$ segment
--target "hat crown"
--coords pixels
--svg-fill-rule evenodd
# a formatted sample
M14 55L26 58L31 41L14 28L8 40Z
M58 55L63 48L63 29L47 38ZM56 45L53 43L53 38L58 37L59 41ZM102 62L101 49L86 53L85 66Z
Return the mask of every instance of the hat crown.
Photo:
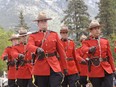
M19 30L19 35L27 34L27 30L23 27L22 26Z
M96 20L92 20L90 24L89 25L89 29L95 27L100 26L99 22Z
M61 26L61 30L59 31L68 31L68 27L66 25L62 25L64 26Z
M18 39L19 39L18 35L16 34L12 34L9 40Z
M42 19L47 18L46 13L44 12L40 12L38 16L38 19Z
M45 12L41 11L38 16L36 20L33 21L35 22L45 20L51 20L53 18L49 18L47 17Z
M11 37L12 38L18 37L18 35L14 34L12 34Z
M45 12L41 11L43 12L40 12L37 18L38 19L33 21L36 21L47 20L51 20L53 18L48 18Z

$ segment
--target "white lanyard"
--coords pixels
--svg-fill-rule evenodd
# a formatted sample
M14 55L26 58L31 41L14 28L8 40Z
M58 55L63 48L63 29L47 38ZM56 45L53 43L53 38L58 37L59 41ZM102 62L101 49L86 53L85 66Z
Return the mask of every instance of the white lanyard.
M100 42L100 38L99 36L97 40L98 42L99 49L100 55L100 59L101 57L101 46Z

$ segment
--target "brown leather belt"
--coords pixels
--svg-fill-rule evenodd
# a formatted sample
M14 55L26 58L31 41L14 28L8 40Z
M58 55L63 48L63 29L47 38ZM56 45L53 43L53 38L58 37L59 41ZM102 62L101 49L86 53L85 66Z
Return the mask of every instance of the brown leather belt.
M45 53L45 58L52 57L52 56L56 56L55 52L53 53Z
M99 66L101 62L105 62L108 61L108 57L104 58L94 58L90 59L91 63L96 66Z
M71 61L75 59L73 58L66 58L67 61Z
M107 56L106 58L92 58L89 60L93 61L97 61L102 62L108 61L108 60Z

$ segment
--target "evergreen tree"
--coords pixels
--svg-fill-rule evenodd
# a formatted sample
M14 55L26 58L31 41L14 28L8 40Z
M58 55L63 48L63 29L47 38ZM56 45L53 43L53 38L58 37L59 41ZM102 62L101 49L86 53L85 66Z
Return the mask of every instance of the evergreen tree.
M24 18L23 11L20 11L19 18L19 23L17 27L16 25L16 32L18 32L21 27L22 27L28 30L29 28L25 22Z
M73 31L73 34L75 31L77 39L80 33L81 32L87 28L88 27L89 19L89 15L87 11L87 7L84 2L83 0L69 0L68 2L68 6L67 10L64 11L65 15L66 14L62 22L64 22L64 25L65 23L68 27L69 25L69 29L74 29L70 31Z
M100 0L100 3L98 4L99 6L99 13L97 17L98 18L99 18L101 23L103 26L103 34L107 36L111 35L112 33L115 34L116 32L116 1L114 0Z

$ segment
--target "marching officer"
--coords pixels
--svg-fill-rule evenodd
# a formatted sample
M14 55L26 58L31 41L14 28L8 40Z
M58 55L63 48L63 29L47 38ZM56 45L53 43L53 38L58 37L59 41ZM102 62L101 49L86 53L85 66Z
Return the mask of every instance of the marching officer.
M30 50L35 54L36 60L35 58L35 63L33 67L32 74L34 75L35 79L35 84L40 87L48 87L49 84L50 86L51 87L61 87L61 84L63 76L61 72L61 68L59 60L60 62L61 60L61 64L63 67L64 72L67 73L67 67L65 59L66 57L63 46L62 47L61 40L59 38L57 33L53 31L48 30L48 25L47 21L52 19L50 18L48 18L44 12L40 12L37 20L35 20L37 23L39 28L38 32L31 34L28 41L28 50ZM58 60L56 56L57 51L59 53L60 59Z
M62 87L68 87L69 84L69 87L77 87L77 84L76 84L79 79L78 72L80 70L77 69L76 62L76 55L75 44L73 40L69 39L68 38L68 27L66 26L62 26L60 32L62 44L64 47L67 58L66 58L68 70L68 74L66 75L65 76L64 80L62 84Z
M88 83L87 80L87 64L86 60L83 60L83 62L78 62L80 71L79 76L80 74L80 77L79 82L82 87L86 87L87 83ZM84 56L85 56L81 50L81 47L80 47L76 49L76 54L78 58L81 57L79 58L84 58ZM87 38L83 33L80 37L80 45L82 42L83 41Z
M90 35L84 42L83 40L83 45L81 49L83 53L87 55L88 57L89 58L84 58L87 60L88 64L88 71L89 71L88 75L91 82L93 86L94 87L113 87L113 79L112 74L115 70L114 64L114 60L112 56L112 54L110 48L109 41L107 39L100 37L101 31L101 26L97 20L93 20L90 24L88 30L89 28Z
M16 79L16 75L15 77L16 72L15 67L15 63L11 55L13 52L14 51L11 51L13 47L19 43L18 41L19 39L18 35L14 34L12 34L11 38L8 40L12 42L12 46L8 46L4 51L2 55L2 59L7 62L7 66L8 70L7 75L8 73L8 87L17 87L16 82L15 83Z
M31 51L30 53L27 49L27 41L28 37L27 34L28 36L27 30L22 27L21 28L19 31L20 42L17 46L13 47L13 51L12 56L14 59L16 63L16 68L17 72L16 73L17 83L19 87L34 87L34 85L32 83L32 76L31 72L32 68L31 61Z

